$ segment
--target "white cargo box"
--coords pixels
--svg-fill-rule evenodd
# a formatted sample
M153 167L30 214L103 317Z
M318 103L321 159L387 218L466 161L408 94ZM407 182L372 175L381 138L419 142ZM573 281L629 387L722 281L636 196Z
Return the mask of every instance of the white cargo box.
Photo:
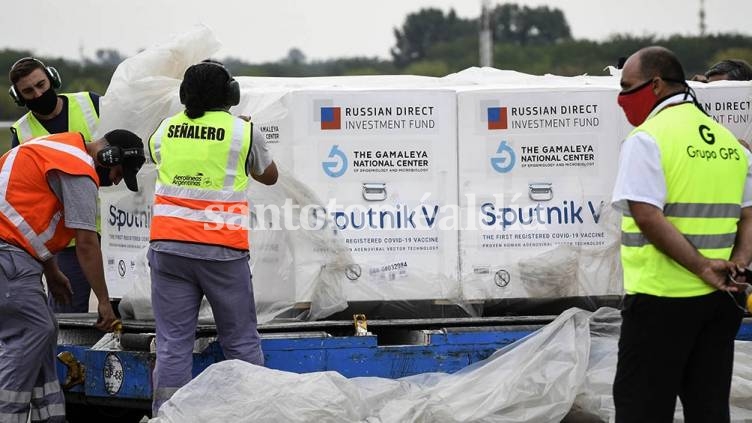
M350 252L356 265L348 268L344 290L346 298L351 301L435 299L454 300L458 296L457 257L457 230L443 230L441 225L457 198L456 107L455 92L447 89L389 89L330 88L296 90L289 94L289 111L279 130L290 132L293 157L292 176L306 184L326 209L308 208L311 227L325 223ZM296 302L310 301L309 283L321 269L321 252L310 250L310 246L295 244Z
M692 83L691 85L697 94L698 100L705 110L709 114L718 122L724 125L739 138L749 142L752 137L752 82L744 81L719 81L711 83Z
M233 114L250 115L263 134L282 175L277 185L268 188L252 182L249 191L254 228L251 234L254 281L260 321L266 321L300 303L311 303L308 318L322 318L343 309L348 301L446 300L453 302L623 294L619 258L620 216L610 206L620 143L631 129L617 103L618 77L535 76L486 68L473 68L440 79L414 76L295 78L237 77L243 95ZM217 51L219 45L207 29L201 28L174 41L128 59L117 68L103 101L99 135L114 128L129 128L146 140L162 118L181 111L177 93L183 69ZM148 266L145 259L155 177L153 165L146 165L139 175L142 192L133 195L122 187L102 190L102 242L107 282L112 296L143 297L142 316L150 313ZM691 83L706 110L743 140L752 140L752 83L727 81L707 84ZM254 207L283 207L289 202L298 209L288 210L275 222L264 222Z
M616 102L617 88L560 85L541 87L491 87L460 90L458 96L459 191L464 223L460 233L460 267L463 296L470 300L513 298L535 298L621 294L622 288L618 253L619 233L618 226L619 218L609 205L617 168L619 145L626 132L623 115Z

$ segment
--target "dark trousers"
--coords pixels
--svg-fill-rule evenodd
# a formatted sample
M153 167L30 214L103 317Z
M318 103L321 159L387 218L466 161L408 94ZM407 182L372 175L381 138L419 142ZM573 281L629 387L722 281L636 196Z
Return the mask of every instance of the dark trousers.
M617 422L673 422L677 396L681 399L686 423L701 422L720 423L729 421L729 402L734 350L734 338L740 327L743 312L734 305L734 300L725 292L718 291L704 296L684 298L670 298L639 294L625 296L621 314L623 318L618 346L618 362L613 388Z
M89 309L89 302L91 290L90 286L78 261L75 247L68 247L54 255L61 271L69 278L72 290L72 299L71 304L58 304L54 299L52 295L48 295L48 302L55 313L86 313Z

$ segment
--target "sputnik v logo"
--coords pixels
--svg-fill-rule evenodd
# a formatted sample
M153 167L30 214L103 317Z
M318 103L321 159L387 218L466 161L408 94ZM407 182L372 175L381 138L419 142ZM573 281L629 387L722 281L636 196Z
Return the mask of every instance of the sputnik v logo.
M327 157L332 160L322 162L323 171L329 176L335 178L342 176L346 172L348 165L347 155L335 144L332 147Z
M516 157L514 149L508 145L506 140L502 140L497 149L496 155L491 157L490 162L492 168L499 173L506 173L512 170L516 161Z

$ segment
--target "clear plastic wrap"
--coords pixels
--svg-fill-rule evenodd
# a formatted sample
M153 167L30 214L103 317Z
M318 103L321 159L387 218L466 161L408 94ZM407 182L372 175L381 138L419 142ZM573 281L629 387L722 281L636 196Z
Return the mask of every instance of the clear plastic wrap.
M613 421L612 383L615 372L619 331L621 320L618 309L602 308L593 313L575 308L566 311L545 327L525 338L498 351L487 359L469 366L453 374L428 373L394 380L370 377L348 379L335 372L296 374L260 367L237 361L226 361L212 365L194 380L179 390L159 411L153 423L224 421L246 422L305 421L391 423L424 422L491 422L528 423ZM731 395L731 422L750 421L752 413L752 342L737 341ZM681 405L677 400L676 421L682 421Z
M212 421L267 422L277 421L298 422L324 421L331 422L380 422L384 423L423 422L559 422L568 412L577 392L572 388L581 385L587 365L588 347L588 312L572 309L532 336L498 351L489 358L453 374L431 373L394 380L375 378L345 378L335 372L296 374L255 366L239 361L227 361L212 365L194 380L176 393L160 410L153 422L201 422Z
M610 206L611 185L616 173L619 141L631 130L614 100L619 89L618 76L539 76L489 68L472 68L441 78L406 75L281 78L235 76L241 87L241 101L230 113L249 116L263 134L280 172L280 181L270 188L251 181L248 193L250 205L283 210L277 221L290 223L278 228L255 227L251 231L251 260L260 322L280 317L301 319L350 318L353 313L366 313L370 319L478 316L508 314L556 314L572 306L593 310L604 305L615 305L622 290L619 250L619 213ZM147 140L161 119L181 111L177 90L185 68L218 52L219 43L207 27L199 27L162 45L144 51L120 64L102 101L101 133L119 127L132 130ZM144 228L120 224L150 214L155 170L148 162L138 176L142 193L131 194L121 187L103 193L103 240L108 284L113 292L122 293L124 315L138 319L151 318ZM387 221L439 206L440 214L426 214L449 227L437 230L378 228L374 232L350 227L337 220L352 210ZM749 96L750 83L705 85L697 90L717 119L732 119L737 136L747 136L752 129L748 110L725 111L721 98ZM582 148L595 157L587 163L535 168L519 166L522 146ZM399 166L366 166L354 171L354 160L404 151L426 161L419 172L391 172ZM513 234L587 237L601 243L582 244L553 241L546 244L486 246ZM503 220L510 211L526 221L545 209L547 227L487 226L477 230L467 228L489 219ZM496 170L503 149L516 144L518 168ZM324 175L343 154L350 162L349 172L338 176ZM487 121L491 110L509 109L508 123L496 127ZM342 114L335 130L321 125L324 109ZM434 250L409 253L398 248L415 239ZM294 230L310 220L325 222L318 230ZM551 187L548 197L532 193L539 185ZM298 212L306 207L325 212L315 216ZM124 244L117 236L135 236L140 240ZM420 111L421 116L404 117L407 110ZM332 199L341 203L338 209L327 209ZM202 311L202 321L211 322L211 313ZM380 250L387 237L397 241ZM368 189L383 195L376 202ZM490 212L481 202L495 205ZM478 201L470 204L467 193Z

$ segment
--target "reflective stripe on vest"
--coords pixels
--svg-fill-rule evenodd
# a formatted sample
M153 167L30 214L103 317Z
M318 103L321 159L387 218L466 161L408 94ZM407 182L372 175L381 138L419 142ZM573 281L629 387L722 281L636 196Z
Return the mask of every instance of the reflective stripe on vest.
M18 120L12 125L16 132L16 136L18 140L19 144L24 142L35 137L32 130L30 120L29 122L29 117L34 115L30 112L28 112ZM41 134L37 136L44 135Z
M245 160L250 149L250 124L225 112L207 112L204 116L191 120L182 113L164 120L157 129L150 140L150 153L158 168L158 176L151 225L151 240L174 240L225 246L238 249L248 249L247 232L249 228L249 219L246 189L248 180L245 170ZM185 137L185 128L202 128L211 127L215 135L220 129L224 135L223 139L201 139L197 133ZM189 164L193 155L207 158L204 162ZM183 127L183 132L176 130Z
M732 248L734 244L736 233L727 233L729 234L711 235L683 235L696 249L717 249ZM641 247L651 244L642 233L632 233L622 232L621 241L621 245L628 247Z
M76 101L79 110L85 124L86 132L78 131L83 133L84 138L87 142L92 140L92 135L97 124L98 124L99 118L90 95L84 91L80 93L76 93L72 95L68 95L69 101L69 132L72 123L74 127L76 122L71 122L71 118L78 113L71 113L70 109L71 105L70 101L71 97Z
M209 201L230 202L242 202L246 200L247 196L245 192L239 191L221 191L205 190L168 185L164 185L157 181L155 192L156 195L173 197L187 199L193 199Z
M174 217L199 222L206 224L204 229L209 230L216 228L221 229L227 226L234 229L249 229L249 220L247 207L240 206L235 208L236 212L226 212L219 208L206 210L198 210L178 205L162 204L155 204L153 207L153 216Z
M68 132L81 132L86 142L90 141L99 120L95 107L88 92L81 92L69 94L60 94L68 99ZM32 112L28 112L13 124L20 144L34 138L50 134Z
M170 121L170 119L164 119L160 124L158 128L155 132L152 138L155 140L153 148L152 147L151 142L149 148L151 152L153 163L161 163L161 143L164 136L164 132Z
M740 204L714 204L692 203L673 203L664 205L663 214L667 217L700 218L738 218L741 212L741 208ZM736 237L736 232L731 233L706 235L685 235L685 237L696 249L709 249L732 248ZM622 245L632 247L640 247L650 243L642 233L632 233L622 232L621 241ZM632 217L628 210L624 212L624 216Z
M663 215L704 257L728 259L734 246L748 164L741 146L730 132L690 104L681 104L665 108L632 132L647 132L654 139L659 150L667 190ZM625 212L622 221L621 254L624 271L624 288L629 293L640 293L668 297L689 297L707 294L715 289L653 246L640 230L629 212ZM699 157L694 151L712 151L716 158Z
M45 245L53 236L60 219L60 213L56 213L53 219L48 228L42 234L38 235L12 205L6 200L7 196L7 189L13 164L18 153L19 149L12 149L9 154L0 172L0 196L3 200L0 204L0 211L21 233L24 238L29 242L37 256L44 260L52 256L52 255Z
M8 197L8 189L12 177L14 164L18 155L27 148L34 148L41 146L52 149L69 156L71 160L79 160L93 171L94 165L92 158L82 150L71 145L47 139L35 139L7 152L5 160L0 171L0 212L16 229L18 234L33 248L29 253L42 260L50 258L53 254L45 244L53 239L64 217L61 210L49 216L49 222L45 229L38 233L34 229L18 210L12 205Z

